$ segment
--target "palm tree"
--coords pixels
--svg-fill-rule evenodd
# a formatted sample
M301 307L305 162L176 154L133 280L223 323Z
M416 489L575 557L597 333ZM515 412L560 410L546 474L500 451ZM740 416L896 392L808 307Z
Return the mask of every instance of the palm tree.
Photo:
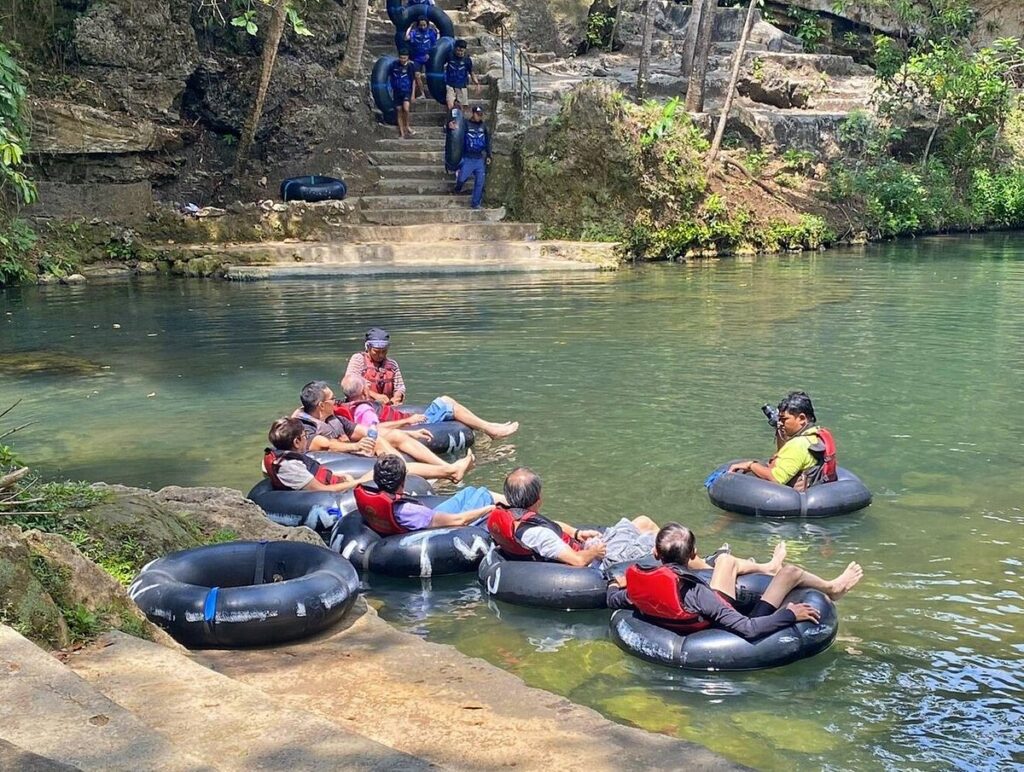
M638 99L643 100L646 96L650 73L650 61L652 53L654 20L654 8L655 0L646 0L643 20L642 43L637 74L636 87Z
M345 77L353 77L362 72L362 62L367 28L368 6L368 0L354 0L348 40L341 68L341 75Z
M693 57L693 64L690 72L685 105L687 111L700 113L704 111L705 83L714 27L717 0L700 0L701 7L696 34L696 39ZM696 16L698 3L695 1L694 16Z
M272 15L263 45L261 71L259 85L250 115L243 129L239 143L234 168L234 174L236 178L244 171L250 149L262 114L286 20L287 0L272 0Z

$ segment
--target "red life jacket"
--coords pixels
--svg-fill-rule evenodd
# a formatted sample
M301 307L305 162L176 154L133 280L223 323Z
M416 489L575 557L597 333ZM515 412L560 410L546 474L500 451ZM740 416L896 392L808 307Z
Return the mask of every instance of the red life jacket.
M390 536L409 532L409 530L401 525L395 517L395 505L402 500L393 494L360 485L354 489L354 496L359 512L367 526L372 530L383 536Z
M837 474L836 445L832 433L824 427L816 427L819 442L811 446L809 450L819 464L806 472L808 487L821 483L835 482L838 478Z
M335 404L334 415L345 418L355 423L355 411L361 405L366 404L372 406L378 417L381 422L386 422L400 420L409 416L405 412L393 407L389 405L383 405L371 400L358 400L354 401Z
M380 365L375 364L369 354L364 351L363 356L366 369L362 376L376 393L389 397L394 397L396 369L395 363L390 359L386 357L384 362Z
M652 623L682 635L686 635L709 628L713 624L700 615L685 608L681 600L681 591L687 582L693 583L699 580L678 566L671 565L645 568L635 564L626 569L626 577L628 597L638 612Z
M488 516L487 527L492 539L506 557L521 560L545 560L522 542L522 536L528 528L541 527L551 530L568 546L575 551L583 550L583 543L566 534L558 524L534 511L497 505Z
M275 449L267 448L264 455L263 467L272 483L272 487L277 490L292 490L281 481L278 474L281 463L286 460L300 460L316 480L326 485L331 485L342 482L341 478L336 477L331 470L304 454L292 451L283 451Z

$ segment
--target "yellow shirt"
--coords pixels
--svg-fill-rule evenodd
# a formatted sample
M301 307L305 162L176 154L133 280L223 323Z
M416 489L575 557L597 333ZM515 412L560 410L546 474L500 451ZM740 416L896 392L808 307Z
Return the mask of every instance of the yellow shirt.
M819 443L820 439L816 431L812 429L805 433L789 440L781 447L770 463L770 467L774 481L787 486L801 473L815 466L818 462L810 451L810 447Z

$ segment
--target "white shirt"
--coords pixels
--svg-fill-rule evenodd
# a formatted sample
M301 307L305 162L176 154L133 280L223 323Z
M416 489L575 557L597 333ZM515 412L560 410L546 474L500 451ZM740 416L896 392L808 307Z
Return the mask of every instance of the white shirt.
M542 557L549 560L557 560L564 550L571 549L561 538L548 528L542 527L532 527L524 530L521 540L522 543Z

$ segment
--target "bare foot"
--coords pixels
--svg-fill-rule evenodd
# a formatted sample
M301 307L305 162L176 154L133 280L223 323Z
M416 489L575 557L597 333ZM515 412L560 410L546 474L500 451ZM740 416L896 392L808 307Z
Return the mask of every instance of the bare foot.
M781 541L775 546L772 558L766 565L765 573L775 576L781 568L787 555L787 548L784 541Z
M499 424L490 424L486 433L493 439L503 438L513 434L519 429L519 422L507 422Z
M830 583L831 587L827 594L834 601L839 599L857 584L863 576L863 569L857 562L851 562L844 571Z
M461 483L465 476L475 465L475 455L470 451L464 458L452 464L453 471L450 477L454 483Z

